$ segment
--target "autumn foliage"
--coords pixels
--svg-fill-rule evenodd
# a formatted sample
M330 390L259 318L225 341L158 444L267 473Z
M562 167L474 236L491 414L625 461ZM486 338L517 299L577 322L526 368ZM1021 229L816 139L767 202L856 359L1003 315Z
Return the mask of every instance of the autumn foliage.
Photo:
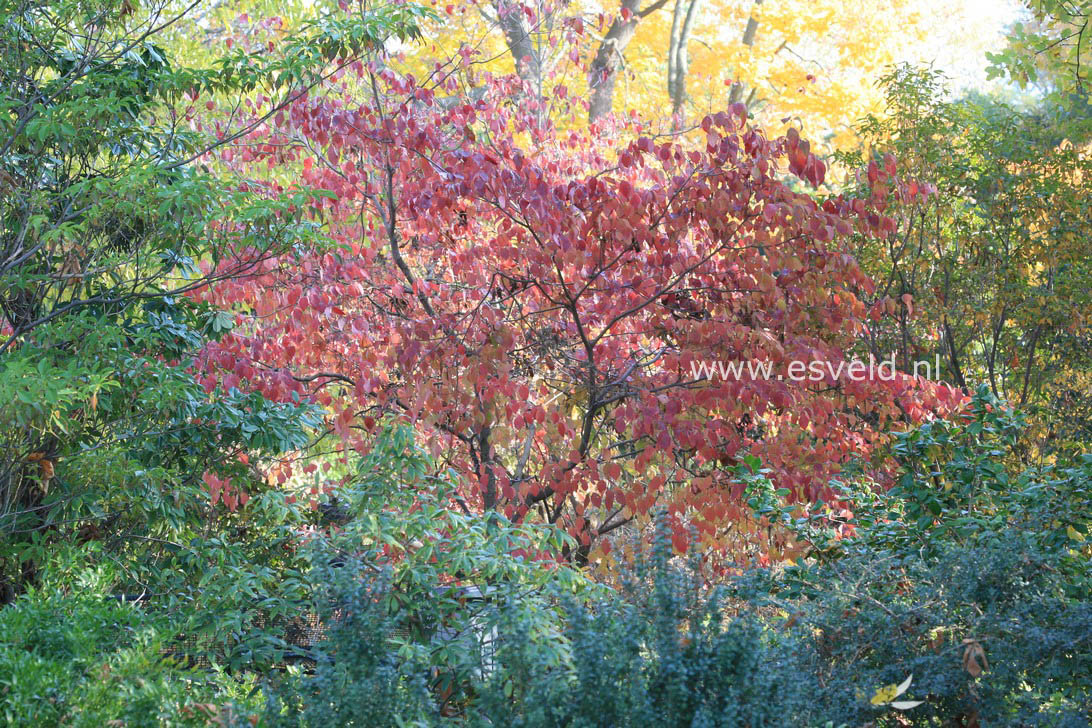
M857 295L873 288L843 242L852 233L885 237L894 227L881 213L888 191L924 196L926 188L898 180L893 159L868 171L878 193L866 199L814 199L802 187L822 183L826 168L797 134L768 139L739 104L701 121L701 139L642 136L639 127L627 127L628 139L553 129L522 109L518 79L490 77L484 95L468 102L442 65L423 82L376 64L356 63L224 149L217 160L242 183L274 195L300 187L316 189L312 209L298 211L324 227L337 246L322 252L307 250L270 262L259 277L236 279L202 290L197 296L236 313L235 331L204 350L200 375L207 388L254 388L277 400L315 400L330 409L329 427L347 450L364 452L383 417L406 417L463 483L463 507L559 523L581 540L585 557L593 541L662 505L671 513L680 550L694 531L706 546L727 547L740 536L742 486L737 466L744 455L756 455L795 502L832 498L826 483L850 458L872 454L896 421L918 421L959 399L953 391L912 378L802 381L779 377L715 381L693 376L693 362L767 360L780 375L792 361L844 362L881 305L868 310Z

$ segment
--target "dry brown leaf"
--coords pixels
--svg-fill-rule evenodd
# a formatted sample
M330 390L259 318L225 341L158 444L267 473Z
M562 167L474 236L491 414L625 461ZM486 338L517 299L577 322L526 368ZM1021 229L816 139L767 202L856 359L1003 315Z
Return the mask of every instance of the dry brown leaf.
M54 476L54 467L52 461L46 459L42 459L38 461L40 472L39 486L43 494L48 493L49 484Z
M963 666L972 677L976 678L989 669L984 648L976 639L968 638L963 640L964 648L962 658Z

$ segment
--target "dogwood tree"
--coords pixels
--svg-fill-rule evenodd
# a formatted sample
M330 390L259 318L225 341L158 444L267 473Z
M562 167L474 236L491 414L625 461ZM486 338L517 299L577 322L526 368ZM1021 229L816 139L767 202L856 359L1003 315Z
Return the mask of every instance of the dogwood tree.
M801 186L821 184L826 168L797 134L769 139L738 105L703 120L704 143L644 136L634 127L629 139L555 130L520 105L516 78L493 78L472 102L462 95L446 63L423 81L393 72L377 57L346 69L219 153L219 163L242 184L278 196L300 186L329 191L298 212L322 227L338 247L283 256L259 277L219 283L196 295L237 314L235 331L205 349L200 375L207 388L249 386L272 398L318 401L330 410L329 427L346 451L365 451L383 416L406 417L462 482L461 506L561 524L579 539L585 558L594 541L660 506L669 509L681 550L694 532L707 545L725 547L738 535L745 484L741 464L759 458L784 496L803 503L830 496L826 483L850 458L871 454L896 420L920 420L959 398L953 391L900 374L889 380L836 375L872 314L857 295L873 287L841 242L852 230L887 236L893 228L872 199L812 199ZM710 362L751 362L770 367L769 375L712 377L698 365ZM902 182L890 159L877 193L925 194L925 188ZM790 376L792 361L830 364L821 378Z

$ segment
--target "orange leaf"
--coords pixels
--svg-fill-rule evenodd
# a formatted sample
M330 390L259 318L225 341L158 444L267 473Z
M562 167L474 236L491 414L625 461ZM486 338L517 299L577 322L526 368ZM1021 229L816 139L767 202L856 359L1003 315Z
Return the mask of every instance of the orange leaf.
M963 640L964 649L962 659L962 663L964 667L971 676L976 678L989 669L984 649L978 641L972 638L968 638Z

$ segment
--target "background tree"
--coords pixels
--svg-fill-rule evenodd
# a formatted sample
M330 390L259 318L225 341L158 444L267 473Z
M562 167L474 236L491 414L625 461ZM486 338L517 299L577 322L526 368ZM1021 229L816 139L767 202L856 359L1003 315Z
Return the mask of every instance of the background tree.
M755 0L755 9L748 18L742 37L742 44L748 48L754 45L759 23L755 16L757 11L762 4L762 0ZM731 89L729 99L732 104L742 100L745 87L743 80L737 80L731 84ZM751 103L755 92L752 88L745 102Z
M668 94L671 100L671 114L680 121L684 106L687 100L686 83L690 60L688 47L692 31L699 14L700 0L677 0L673 10L670 41L668 51Z
M311 408L273 403L230 387L216 393L203 392L186 369L206 339L221 335L234 324L231 315L191 303L184 294L228 276L259 276L270 261L297 246L322 245L296 212L309 196L274 198L242 185L226 185L194 161L203 154L255 129L262 117L241 125L228 118L208 134L194 129L195 106L216 95L260 88L273 114L330 71L330 60L359 51L418 13L413 8L315 23L274 59L238 50L203 68L173 67L158 41L191 7L155 4L136 10L128 3L72 4L15 3L3 7L0 79L5 90L0 105L0 523L0 599L8 601L36 577L36 569L54 539L107 539L122 551L137 543L173 544L171 533L199 522L219 500L232 512L247 501L247 487L201 478L206 468L232 472L246 482L256 474L234 458L249 451L271 455L305 445Z
M876 295L890 298L895 318L871 327L873 353L898 352L902 366L938 355L945 367L944 377L966 389L986 382L993 393L1035 413L1029 437L1044 453L1089 441L1087 386L1092 351L1087 318L1090 274L1086 243L1092 168L1079 143L1083 124L1045 110L1021 111L999 102L981 99L947 100L943 79L936 73L904 67L885 78L889 106L886 119L871 118L859 131L867 146L866 157L846 156L848 164L869 164L858 184L886 195L899 227L897 234L879 244L862 239L858 255L879 283ZM939 194L907 204L901 194L878 179L885 153L897 156L916 179L931 180Z
M695 14L688 47L690 62L684 81L688 89L687 115L692 121L743 100L763 127L776 134L793 124L825 152L852 143L856 121L883 108L883 96L872 81L897 59L959 67L975 65L984 50L1002 44L1003 38L978 31L982 22L974 3L875 2L849 14L840 3L792 1L773 4L745 2L716 3ZM513 73L522 57L536 57L541 76L520 93L533 89L526 102L542 105L541 114L564 126L580 127L612 110L626 118L633 112L659 130L669 131L673 121L669 61L677 56L670 41L674 4L653 0L643 3L615 1L577 5L562 3L504 1L506 22L523 25L511 37L525 40L534 53L515 56L494 4L488 2L437 4L443 20L422 25L426 42L419 45L389 43L387 63L420 79L433 72L435 62L469 52L472 60L460 78L464 94L488 85L487 77ZM241 16L279 16L288 30L323 8L334 9L332 0L312 3L236 0L209 7L197 31L172 40L187 58L207 54L196 40L226 41ZM563 86L564 104L554 91Z
M590 65L588 85L590 89L589 108L589 121L594 122L612 111L616 82L619 71L625 62L625 51L636 32L638 22L643 18L655 12L666 4L668 0L659 0L647 4L643 7L634 0L623 0L618 16L613 20L604 35Z
M1005 73L1022 85L1036 82L1045 77L1054 81L1062 93L1072 93L1088 102L1088 74L1092 56L1092 26L1092 3L1082 0L1071 2L1048 0L1044 2L1023 3L1032 21L1015 24L1004 48L986 55L994 62L994 73Z

